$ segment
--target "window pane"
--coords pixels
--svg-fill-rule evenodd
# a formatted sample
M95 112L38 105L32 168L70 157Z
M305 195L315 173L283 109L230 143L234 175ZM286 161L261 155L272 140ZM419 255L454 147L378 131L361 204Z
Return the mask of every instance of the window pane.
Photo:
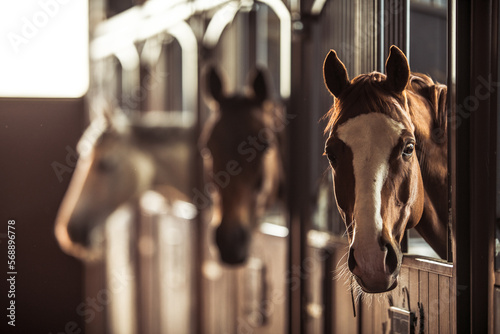
M88 0L24 0L22 1L0 1L0 96L7 97L81 97L88 89Z

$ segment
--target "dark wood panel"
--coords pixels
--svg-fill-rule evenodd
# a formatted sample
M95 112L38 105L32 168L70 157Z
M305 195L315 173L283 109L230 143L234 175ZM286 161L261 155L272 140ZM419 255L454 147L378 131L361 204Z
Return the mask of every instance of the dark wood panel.
M332 325L332 333L358 333L358 318L354 317L351 294L348 283L346 281L348 276L344 276L333 280L332 297L333 300L332 315L329 315L334 318ZM333 267L338 268L346 261L345 252L346 250L344 246L340 246L334 253L332 257Z
M419 279L419 271L413 268L409 268L409 280L408 289L410 297L410 311L413 312L416 318L415 325L415 333L420 333L420 308L419 306L420 302Z
M494 332L496 333L500 333L500 287L496 286L495 285L494 294Z
M407 309L408 307L407 302L408 304L407 298L408 294L406 291L407 287L408 289L409 281L409 268L403 267L402 266L400 273L398 287L394 289L392 294L393 298L394 306L396 306L403 309Z
M425 333L429 326L429 273L424 271L419 271L419 296L421 307L423 311L422 317L420 320L420 324L421 328L423 327Z
M321 260L321 255L322 250L312 247L308 247L308 252L307 250L310 265L309 266L310 270L306 290L306 308L307 320L306 327L308 333L320 333L324 332L323 327L323 322L334 322L336 317L334 317L333 312L331 314L325 313L326 309L327 299L332 297L323 292L323 285L322 283L325 277L323 268L323 264ZM330 284L334 286L336 282L332 280Z
M439 276L439 327L440 333L450 333L450 307L451 303L450 294L450 278L443 276Z
M58 207L66 190L74 168L75 156L69 153L75 146L83 130L84 105L82 99L68 100L38 99L0 99L0 183L2 187L0 194L1 233L6 233L7 220L16 219L16 259L18 274L16 281L16 327L6 329L7 321L2 321L0 325L0 333L13 333L12 328L18 333L52 333L64 332L66 327L83 331L85 324L82 317L78 313L78 308L88 296L83 296L83 266L80 262L64 254L57 244L54 233L54 223ZM1 254L7 254L6 243L0 236ZM64 167L58 175L52 167L55 162ZM7 280L5 269L0 276L2 283ZM7 298L2 298L1 306L6 308Z
M433 273L429 273L428 292L429 290L429 302L428 313L429 323L426 332L431 333L439 333L439 315L440 311L439 306L440 308L439 295L439 275Z
M379 334L383 334L387 333L389 326L388 312L387 311L389 307L388 299L385 297L374 296L372 299L373 319L374 328L373 333ZM370 330L363 332L366 333L370 333Z
M257 276L260 272L251 261L248 262L244 271L239 271L238 287L239 291L238 310L238 331L244 332L246 331L258 334L278 334L286 332L286 324L288 323L286 299L286 275L283 274L287 272L286 262L287 250L287 238L274 236L259 232L254 234L254 239L252 249L252 256L255 257L257 264L262 266L262 271L263 277ZM258 305L253 305L252 315L250 312L248 303L249 299L256 301L260 298L262 298ZM263 285L261 289L254 287L258 280ZM316 269L316 267L306 267L311 271ZM257 320L262 319L262 323L259 321L255 322L255 315Z
M373 308L366 303L360 303L359 308L360 311L358 316L361 317L360 326L360 332L363 333L369 333L372 329L374 330L375 329L374 320L373 321L374 315Z

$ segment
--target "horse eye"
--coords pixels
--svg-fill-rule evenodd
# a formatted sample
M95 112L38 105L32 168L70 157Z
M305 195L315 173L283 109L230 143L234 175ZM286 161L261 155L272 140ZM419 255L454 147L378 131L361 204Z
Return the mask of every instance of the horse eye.
M260 147L262 148L261 151L264 152L268 150L270 146L270 142L267 141L259 143L262 145Z
M254 184L254 187L256 191L260 191L262 189L264 182L264 180L263 175L259 175Z
M408 158L413 154L414 150L414 143L407 143L405 147L404 148L402 153L403 157Z
M97 166L98 171L103 173L112 171L117 165L117 163L115 159L107 158L103 158L98 161Z
M331 153L325 152L325 154L327 157L331 166L333 167L331 168L335 168L337 164L337 158L335 154Z

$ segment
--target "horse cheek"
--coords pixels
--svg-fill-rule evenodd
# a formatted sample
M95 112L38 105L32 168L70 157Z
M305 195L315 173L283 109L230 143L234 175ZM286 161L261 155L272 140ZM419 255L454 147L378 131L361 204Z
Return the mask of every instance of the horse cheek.
M335 178L335 171L332 171L333 179L333 186L335 201L336 199L337 208L346 226L346 228L349 232L348 235L351 236L353 227L351 223L352 219L353 206L347 203L354 203L354 179L340 178Z
M419 222L422 216L424 207L425 192L422 178L419 166L418 165L413 167L414 181L416 183L413 187L411 196L414 197L414 201L411 207L411 211L409 220L407 224L407 229L415 227Z

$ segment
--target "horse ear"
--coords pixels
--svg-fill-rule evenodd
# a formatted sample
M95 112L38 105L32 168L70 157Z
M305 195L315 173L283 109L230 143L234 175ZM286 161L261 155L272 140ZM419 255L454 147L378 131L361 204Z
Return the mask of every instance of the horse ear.
M326 87L333 96L338 97L350 84L350 82L347 71L344 65L337 56L336 52L334 50L330 50L326 57L324 61L323 70L324 82Z
M204 90L206 93L208 100L212 99L220 103L223 98L224 94L223 82L220 75L218 70L212 65L208 70L206 76L206 86Z
M401 93L405 89L410 77L410 68L406 57L402 51L397 47L393 45L390 49L390 53L386 62L386 66L387 82L389 89L397 93Z
M258 102L259 103L261 103L268 99L268 90L266 76L263 70L259 69L257 69L253 77L253 80L251 80L252 89L253 89L254 96Z

